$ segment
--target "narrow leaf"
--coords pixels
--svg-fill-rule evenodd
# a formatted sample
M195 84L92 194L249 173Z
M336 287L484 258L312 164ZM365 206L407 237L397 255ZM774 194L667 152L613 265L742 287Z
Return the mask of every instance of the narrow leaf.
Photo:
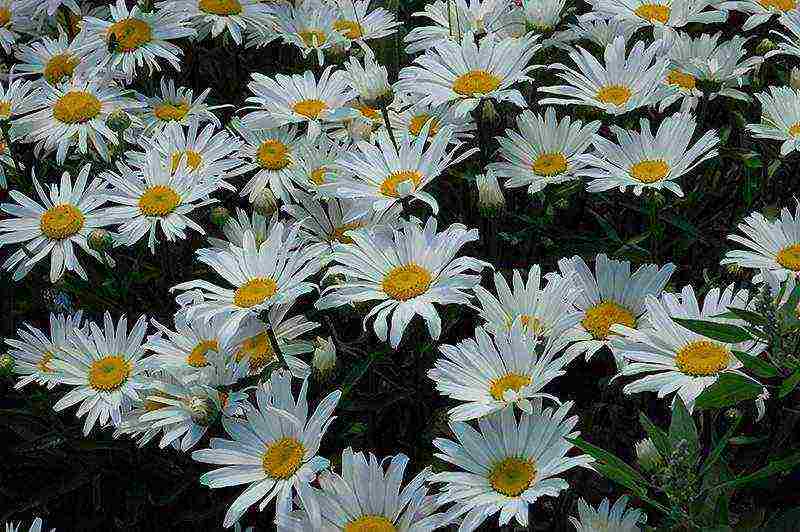
M732 373L723 373L716 382L704 390L695 401L695 407L703 409L712 408L723 408L735 405L743 401L756 399L763 392L763 387L752 380L740 375Z
M756 375L763 378L770 378L778 376L779 373L777 369L769 363L757 357L753 356L741 351L733 351L733 353L739 361L741 361L744 367Z
M693 332L721 342L730 343L740 343L751 339L750 334L744 329L736 325L712 322L702 320L679 318L673 318L674 321Z

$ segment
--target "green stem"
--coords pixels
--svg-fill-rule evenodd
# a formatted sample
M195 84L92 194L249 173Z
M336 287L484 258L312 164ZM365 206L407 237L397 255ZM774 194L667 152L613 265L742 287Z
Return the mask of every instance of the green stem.
M394 132L389 119L388 109L386 105L381 105L380 109L387 130L390 138L399 155L399 146L394 134Z
M5 143L9 153L13 161L15 169L18 175L22 177L22 172L21 167L14 150L13 145L11 141L9 131L11 126L9 121L4 121L0 129L2 129L3 139Z

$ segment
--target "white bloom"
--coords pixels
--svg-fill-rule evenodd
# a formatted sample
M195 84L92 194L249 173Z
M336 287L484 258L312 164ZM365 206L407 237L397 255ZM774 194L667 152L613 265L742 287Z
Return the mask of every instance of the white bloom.
M158 4L159 10L183 14L197 31L197 38L201 40L205 39L210 35L213 39L227 31L236 44L242 44L244 35L262 35L272 30L273 18L267 5L258 0L168 0Z
M375 60L371 52L365 55L363 66L356 58L350 57L349 62L345 63L345 69L347 73L347 80L350 85L359 95L362 101L369 105L373 106L388 105L388 99L393 98L391 87L388 81L388 73L386 67L379 65Z
M593 0L594 12L602 17L635 23L640 26L652 26L658 30L668 28L674 30L692 23L709 24L723 22L727 19L727 11L720 10L719 0ZM656 35L660 36L657 30Z
M735 0L720 2L717 7L721 9L739 11L746 13L750 15L742 27L742 31L748 31L766 22L775 15L782 15L790 13L797 13L797 3L793 0Z
M335 26L339 15L337 8L325 3L321 0L306 0L296 7L293 6L275 9L275 27L273 33L263 35L252 40L249 44L259 46L264 45L279 37L286 43L298 47L304 58L315 52L319 66L324 64L324 51L332 50L336 47L347 47L350 43L344 35L345 28Z
M761 124L747 124L747 130L751 132L754 137L781 141L781 155L786 156L793 151L800 150L800 90L787 87L780 87L770 86L767 92L759 93L755 95L761 105Z
M85 57L86 51L81 49L81 43L79 39L70 40L60 27L57 41L47 36L42 36L40 41L34 41L29 44L19 45L15 55L20 62L16 68L17 72L23 73L40 74L50 85L57 85L72 78L74 72L78 70Z
M397 21L393 13L381 7L375 7L369 10L372 0L333 0L338 9L337 20L333 23L334 28L343 34L347 39L358 44L366 53L368 49L366 41L382 38L396 33L401 22Z
M135 126L131 128L141 135L133 134L129 140L132 144L138 143L140 135L154 136L163 131L168 125L176 123L185 126L189 126L194 123L210 122L218 128L222 127L221 123L212 111L225 105L210 106L204 102L212 89L208 88L195 98L192 89L185 87L176 87L173 80L162 77L160 83L160 93L153 96L139 96L144 106L134 114L142 121L142 128Z
M454 131L450 142L457 143L472 138L476 130L476 125L470 115L457 115L451 106L446 103L437 105L421 104L413 97L407 97L409 101L402 104L401 110L390 110L390 120L395 134L399 141L407 137L413 139L419 136L426 124L430 121L429 135L434 136L444 127L448 127Z
M564 41L587 40L604 49L613 42L620 35L626 44L638 28L638 23L630 20L607 19L601 18L592 12L578 17L576 23L570 26L567 30L556 36L559 40Z
M589 506L585 500L581 498L578 502L578 517L568 517L577 532L597 532L603 530L611 532L637 532L641 530L639 525L646 522L647 516L643 511L626 507L628 500L628 496L622 496L611 506L607 498L603 499L600 505L596 508Z
M208 240L212 247L222 250L227 250L231 244L237 247L244 247L244 237L247 232L251 232L254 237L256 245L262 244L275 229L279 221L277 214L273 215L268 222L266 217L255 211L249 216L244 209L237 208L235 217L231 216L226 222L222 229L225 240L209 237ZM289 228L284 226L284 232Z

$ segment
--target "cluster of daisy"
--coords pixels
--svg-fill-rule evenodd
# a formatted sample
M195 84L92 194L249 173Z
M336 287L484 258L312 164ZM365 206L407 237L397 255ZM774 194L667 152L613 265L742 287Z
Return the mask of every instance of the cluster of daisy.
M562 474L576 467L591 468L591 458L572 452L578 418L552 388L577 357L606 353L614 359L618 376L631 378L623 392L679 396L688 407L725 372L743 375L736 351L758 356L761 344L721 342L687 330L673 317L741 324L723 313L751 305L746 289L712 288L700 304L691 285L676 293L665 291L676 265L644 264L637 268L599 253L589 264L579 256L563 258L551 273L537 265L494 276L493 290L480 285L492 264L461 253L481 236L461 222L440 228L436 191L452 167L480 158L479 189L502 199L498 178L506 188L526 187L530 193L582 178L589 192L632 189L635 195L666 190L683 196L681 181L718 153L718 132L697 130L711 99L750 99L748 80L764 60L747 52L747 38L688 34L687 25L713 25L727 20L730 10L748 13L745 31L778 16L781 43L765 55L800 55L800 16L784 2L688 0L592 0L590 13L575 13L564 0L437 0L413 15L426 21L404 35L405 52L414 58L393 81L372 46L399 31L397 16L367 0L167 0L131 6L123 0L93 11L72 0L0 0L0 43L19 63L0 88L1 165L39 200L13 188L0 208L0 248L10 250L2 265L18 281L48 257L52 283L70 271L87 280L75 246L111 269L115 254L146 242L151 253L194 232L205 238L198 213L214 210L225 238L209 237L195 257L217 280L193 279L173 286L177 311L167 325L142 315L129 330L126 317L87 321L81 313L51 316L49 333L26 323L8 343L21 387L36 382L61 394L55 410L76 406L87 436L95 427L187 453L200 462L221 466L200 478L210 489L246 485L224 516L230 528L254 505L261 511L273 503L279 530L356 532L427 531L456 525L472 532L492 515L527 526L531 505L569 488ZM301 311L312 305L316 311L356 309L378 339L397 351L416 331L438 341L444 331L440 306L457 305L474 309L481 320L469 339L441 347L428 375L439 393L456 403L448 413L453 438L432 441L448 470L426 469L404 483L408 458L401 453L385 459L345 448L338 473L319 452L342 392L331 392L310 412L307 398L312 370L334 365L337 340L308 336L324 328ZM255 49L279 42L313 63L310 70L293 74L252 72L245 105L209 105L210 88L196 94L166 77L182 67L184 45L218 38ZM800 203L773 220L752 213L729 238L748 249L729 252L721 262L755 270L755 283L792 283L800 271ZM800 88L772 87L755 97L762 104L763 123L747 125L754 137L781 140L784 156L800 146ZM646 517L622 499L593 508L580 502L577 530L635 530ZM491 161L484 133L495 106L517 111L516 126L497 138L499 161ZM29 143L36 157L79 169L45 183L12 150ZM220 203L236 192L251 206L230 216ZM162 78L154 94L140 94L135 81L155 75ZM591 122L561 112L573 107L590 108ZM237 116L224 125L215 111L232 106ZM641 115L637 129L626 129L622 118ZM564 84L537 87L539 73ZM202 441L221 427L228 437ZM417 316L425 328L409 333Z

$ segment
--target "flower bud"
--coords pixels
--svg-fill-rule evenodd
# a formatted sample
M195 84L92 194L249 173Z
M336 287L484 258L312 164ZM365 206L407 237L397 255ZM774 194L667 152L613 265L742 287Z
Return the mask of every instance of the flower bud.
M487 217L494 217L500 214L505 208L505 200L502 191L496 178L491 171L487 171L487 173L476 176L476 182L478 193L478 207L481 214Z
M11 355L7 354L2 354L4 355L0 355L0 375L10 375L14 368L15 363L15 359Z
M193 422L199 425L205 426L209 425L213 422L215 413L214 411L213 404L207 397L193 396L188 401L188 406L191 412L191 418Z
M769 52L773 50L777 49L777 45L771 40L767 38L763 38L759 43L756 48L756 53L760 55L764 55Z
M107 230L101 228L93 229L88 236L87 241L89 248L101 254L109 250L113 245L113 238Z
M210 213L210 219L213 224L220 228L224 227L230 218L230 212L226 207L222 206L217 206L212 209Z
M326 339L318 336L315 341L316 347L312 359L312 366L317 377L322 381L331 375L336 366L337 359L336 354L336 348L331 338Z
M482 113L482 119L485 123L490 124L494 124L498 120L499 116L496 110L492 101L488 99L483 102L481 111Z
M638 462L640 466L644 471L652 473L660 469L664 464L664 460L651 439L645 438L635 444L635 450Z
M269 188L265 188L253 199L253 206L256 212L266 217L272 215L278 208L278 200Z
M124 111L120 109L117 109L110 114L106 120L106 124L110 129L116 133L122 133L130 127L132 121L129 115Z
M790 74L790 86L795 89L800 89L800 68L796 67L792 67Z

